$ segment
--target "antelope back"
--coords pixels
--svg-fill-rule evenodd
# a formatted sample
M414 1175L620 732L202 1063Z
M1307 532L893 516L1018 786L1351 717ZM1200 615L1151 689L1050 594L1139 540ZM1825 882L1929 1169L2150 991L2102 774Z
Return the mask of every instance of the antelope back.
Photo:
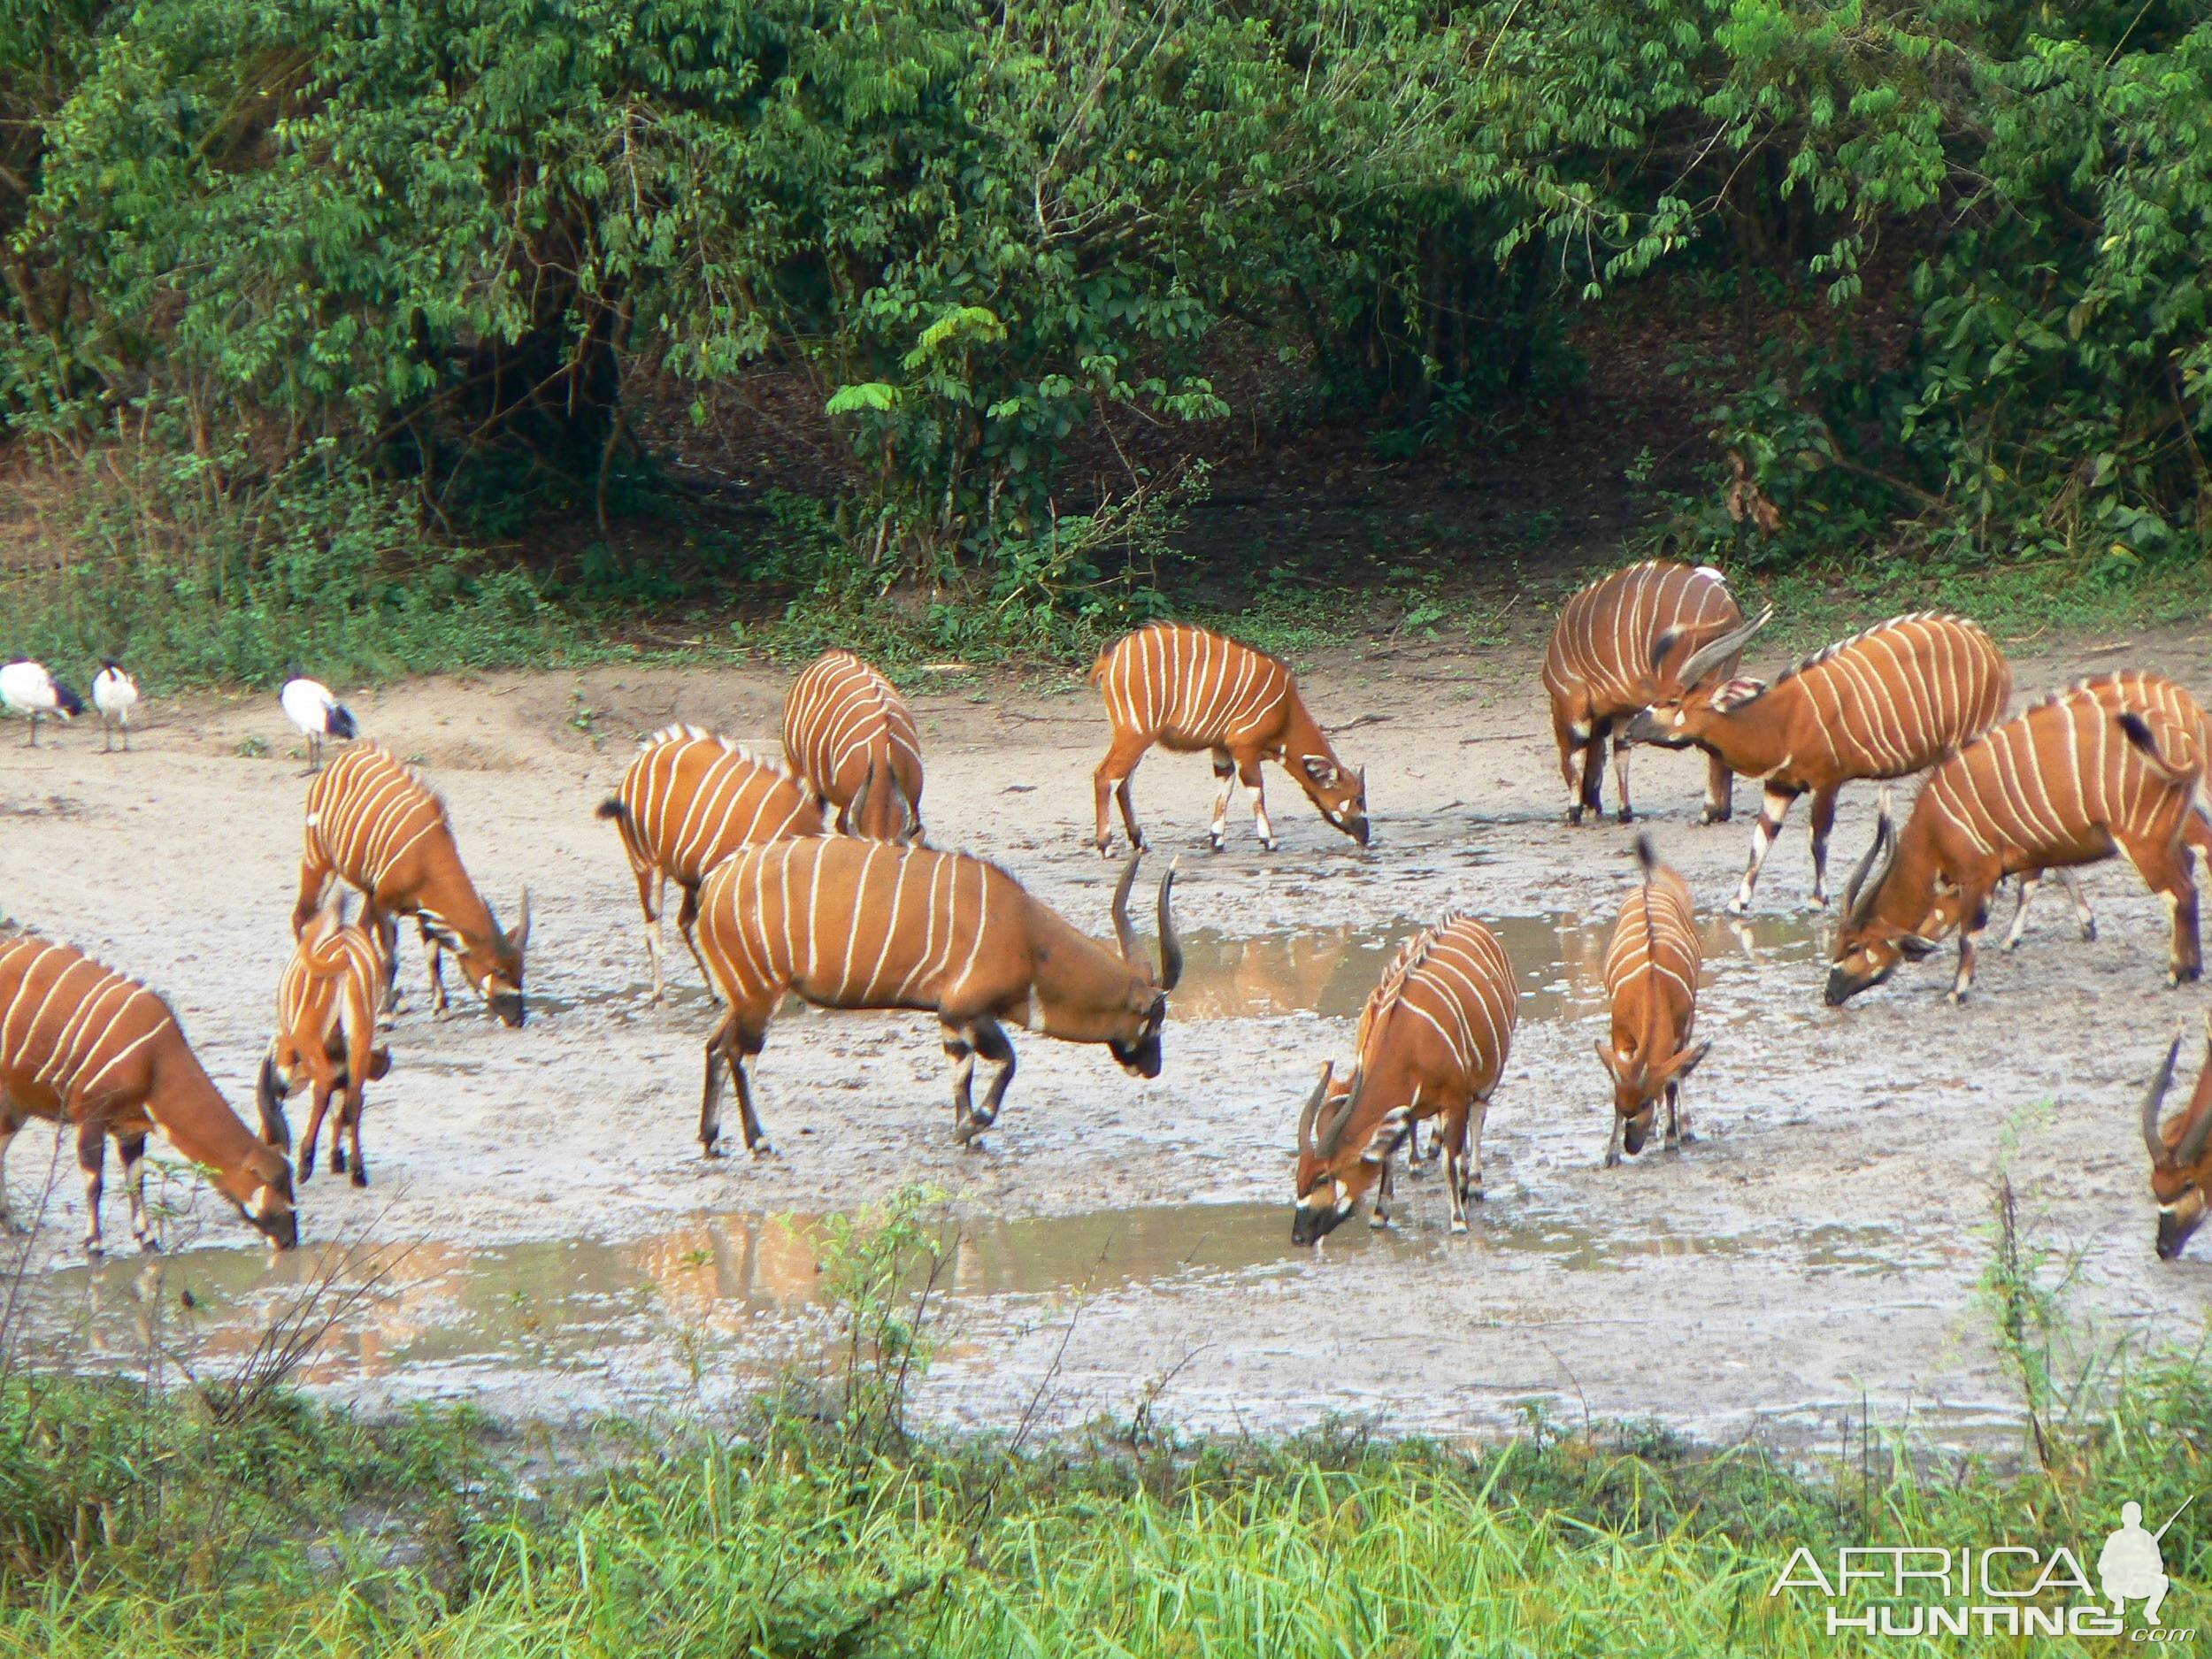
M1296 695L1289 668L1273 657L1202 628L1183 624L1155 623L1125 635L1101 655L1091 672L1117 731L1160 739L1174 749L1227 747L1247 738L1266 741L1277 735Z
M776 764L753 756L731 741L693 726L672 725L647 739L624 775L616 795L622 809L617 822L633 864L641 870L657 868L684 885L695 887L714 865L740 846L791 836L814 836L825 833L820 808L809 787Z
M1694 1031L1701 956L1692 895L1678 873L1655 862L1648 866L1645 879L1624 900L1603 961L1602 974L1611 1009L1610 1041L1599 1043L1600 1054L1616 1085L1616 1109L1628 1115L1647 1106L1695 1064L1696 1056L1686 1053ZM1638 1126L1631 1151L1640 1149L1642 1130Z
M1561 611L1546 652L1541 680L1556 710L1571 710L1574 718L1610 718L1679 694L1679 667L1700 644L1741 621L1741 612L1718 570L1652 560L1601 578L1571 596ZM1653 664L1654 648L1671 630L1678 638L1659 664Z
M1518 998L1509 963L1495 933L1473 917L1454 912L1404 945L1363 1006L1356 1038L1358 1071L1367 1073L1384 1065L1391 1049L1402 1044L1434 1042L1441 1057L1441 1069L1477 1099L1493 1089L1506 1061L1518 1015Z
M1795 754L1799 765L1816 764L1843 778L1898 778L1924 769L1985 730L2002 715L2012 687L2010 668L1984 630L1971 620L1934 612L1895 618L1826 648L1783 673L1767 697L1793 683L1818 739Z
M852 652L831 649L800 674L787 696L782 725L786 760L841 814L841 828L877 840L918 839L924 774L918 733L908 704L886 678ZM865 791L864 825L852 822L848 811Z
M1030 968L1025 925L1028 896L1010 877L982 860L959 854L833 836L782 841L741 848L711 870L702 889L696 942L718 988L733 1007L758 1006L788 987L817 1005L851 1009L935 1009L949 1002L964 1006L1028 981Z
M278 995L278 1031L300 1051L339 1052L348 1033L373 1034L375 1012L391 968L377 933L357 923L338 927L321 940L311 933L297 940L280 979Z
M2132 673L2087 680L1990 730L1936 771L1924 792L1932 820L1976 845L1998 852L2006 873L2103 855L2106 836L2115 830L2135 835L2179 834L2204 770L2204 716L2184 692L2159 676ZM2115 717L2124 711L2145 716L2177 778L2127 740Z

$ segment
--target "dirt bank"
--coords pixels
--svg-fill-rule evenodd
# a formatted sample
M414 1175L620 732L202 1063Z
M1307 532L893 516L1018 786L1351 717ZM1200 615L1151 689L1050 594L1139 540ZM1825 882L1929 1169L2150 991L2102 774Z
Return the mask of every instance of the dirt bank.
M1341 1409L1446 1431L1501 1419L1525 1398L1725 1434L1771 1418L1801 1438L1859 1402L1956 1426L2001 1410L2002 1389L1971 1316L1994 1172L2006 1162L2040 1238L2083 1257L2082 1303L2109 1327L2185 1338L2212 1310L2212 1258L2157 1263L2134 1107L2162 1042L2205 996L2164 988L2164 908L2116 864L2088 873L2103 936L2085 947L2054 894L2016 956L1992 953L1968 1007L1941 1003L1947 969L1932 963L1841 1012L1819 1006L1821 940L1793 912L1809 882L1801 814L1769 865L1753 942L1716 933L1707 1007L1716 1044L1691 1093L1698 1144L1602 1171L1608 1103L1594 1057L1593 941L1630 876L1629 829L1570 829L1531 657L1427 649L1346 655L1311 666L1309 700L1368 772L1377 839L1364 852L1327 828L1276 771L1268 780L1282 852L1261 854L1238 805L1227 853L1202 850L1213 783L1202 758L1153 756L1137 775L1138 803L1159 848L1181 854L1180 913L1204 951L1156 1083L1128 1079L1105 1054L1017 1034L1022 1067L1001 1124L977 1154L954 1149L934 1023L910 1018L787 1013L758 1069L763 1111L780 1158L703 1162L693 1138L706 1007L684 956L671 1011L648 1010L634 889L611 828L592 817L641 732L678 718L765 741L776 728L782 679L772 672L603 672L417 683L350 698L365 730L419 764L450 801L466 863L503 914L532 887L531 1024L517 1034L466 1010L434 1025L410 940L394 1076L371 1092L366 1194L319 1178L303 1194L310 1237L363 1230L458 1253L575 1239L632 1254L732 1213L844 1210L913 1179L940 1185L984 1228L1041 1217L1092 1228L1110 1259L1118 1212L1164 1239L1233 1233L1237 1247L1182 1266L1169 1243L1087 1296L1068 1335L1079 1271L985 1299L929 1395L934 1410L966 1421L1017 1417L1057 1356L1059 1417L1126 1405L1148 1379L1175 1371L1158 1409L1196 1425L1285 1425ZM127 759L81 726L37 752L0 745L0 906L19 921L91 949L169 994L216 1079L245 1106L287 941L304 781L273 697L158 706ZM1456 906L1506 918L1531 997L1486 1136L1489 1200L1472 1240L1445 1240L1440 1184L1419 1185L1404 1240L1337 1237L1318 1258L1287 1246L1291 1126L1313 1062L1347 1050L1356 1001L1407 922ZM934 841L991 855L1091 932L1104 934L1110 870L1089 849L1090 779L1106 730L1087 687L1025 688L949 674L914 698L929 757L926 816ZM1699 827L1696 757L1641 754L1635 788L1664 852L1716 910L1740 872L1753 791L1740 786L1737 825ZM2121 664L2160 667L2208 685L2206 639L2014 647L2024 688ZM43 1183L49 1143L37 1130L19 1139L9 1175L19 1210ZM50 1266L69 1266L81 1224L72 1174L52 1202ZM503 1367L498 1385L518 1409L571 1405L592 1391L537 1385ZM1847 861L1870 834L1871 789L1847 794L1835 845ZM389 1363L329 1380L387 1394L416 1386ZM212 1248L242 1234L211 1211L193 1236Z

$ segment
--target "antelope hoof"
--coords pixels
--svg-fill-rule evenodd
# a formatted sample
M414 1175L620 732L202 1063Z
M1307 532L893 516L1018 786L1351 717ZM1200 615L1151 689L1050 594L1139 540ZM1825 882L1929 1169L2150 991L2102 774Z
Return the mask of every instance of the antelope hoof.
M1970 993L1968 989L1963 987L1955 987L1946 995L1945 1000L1947 1004L1954 1007L1963 1005L1968 999Z
M1624 825L1635 822L1635 816L1632 810L1627 808L1623 808L1617 813L1617 819L1618 823Z
M1584 820L1585 810L1581 805L1578 804L1570 808L1567 814L1567 823L1571 826L1580 826Z
M1809 896L1804 904L1804 909L1809 912L1825 911L1829 907L1830 900L1825 893L1816 892Z
M350 1173L350 1184L357 1188L366 1188L369 1184L365 1167L357 1162Z
M2085 942L2094 942L2098 938L2097 924L2092 920L2082 925L2081 929L2081 936Z
M105 1253L103 1241L98 1234L90 1234L83 1241L83 1252L88 1256L94 1258L104 1257Z
M1263 850L1271 854L1276 853L1279 848L1279 841L1271 838L1263 838L1262 844Z
M1224 837L1222 833L1217 830L1209 833L1209 849L1210 852L1217 854L1224 850Z
M1621 1161L1622 1155L1617 1148L1609 1148L1603 1160L1602 1167L1609 1169L1617 1167Z
M2019 937L2013 937L2005 941L2002 949L2008 953L2016 953L2023 941Z
M1469 1222L1462 1216L1455 1215L1450 1219L1449 1229L1450 1233L1455 1235L1466 1234L1470 1230Z
M780 1156L769 1141L764 1139L753 1143L748 1149L755 1162Z
M1701 823L1707 826L1730 822L1732 818L1732 810L1728 809L1717 810L1709 806L1704 810L1701 818Z
M710 1139L702 1139L703 1157L710 1160L720 1158L723 1155L718 1140Z
M1379 1231L1387 1229L1390 1224L1388 1215L1379 1208L1370 1215L1369 1223L1371 1230Z
M296 1165L296 1177L297 1181L303 1185L311 1179L315 1169L314 1158L303 1154Z
M329 1166L334 1173L345 1173L348 1167L347 1155L342 1148L333 1148L330 1157Z
M162 1253L162 1242L157 1233L147 1233L138 1235L137 1241L142 1253L148 1255L157 1255Z

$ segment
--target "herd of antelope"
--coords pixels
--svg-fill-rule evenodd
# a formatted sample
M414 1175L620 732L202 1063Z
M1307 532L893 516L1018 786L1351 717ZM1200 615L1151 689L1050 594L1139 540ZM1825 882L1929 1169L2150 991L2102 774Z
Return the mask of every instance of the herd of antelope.
M768 1154L751 1073L786 995L829 1010L903 1010L935 1015L949 1064L954 1140L966 1146L996 1120L1017 1067L1007 1025L1104 1048L1133 1075L1158 1076L1170 1001L1183 967L1169 868L1156 886L1157 959L1141 949L1128 910L1143 853L1131 779L1149 748L1209 754L1219 783L1209 843L1222 848L1233 781L1245 785L1261 845L1274 851L1261 764L1282 766L1334 829L1369 845L1365 773L1341 762L1281 662L1202 628L1156 623L1118 641L1092 668L1113 733L1094 776L1096 850L1110 856L1115 803L1130 847L1110 902L1111 947L1085 934L992 862L925 842L923 746L910 709L888 680L849 651L826 652L789 689L777 762L696 726L672 726L646 739L598 816L613 823L637 887L655 1004L666 1001L663 914L669 883L680 889L677 930L722 1010L705 1047L698 1136L705 1156L718 1154L723 1094L733 1085L746 1148ZM1747 912L1764 860L1795 797L1811 795L1812 906L1826 906L1826 850L1841 787L1857 780L1882 786L1875 840L1846 886L1825 1000L1835 1007L1958 935L1952 1001L1967 995L1997 887L2020 885L2009 947L2047 872L2068 882L2088 937L2095 926L2069 871L2118 854L2170 906L2172 983L2200 977L2195 860L2212 860L2212 724L2185 688L2152 672L2110 673L2055 694L2008 720L2011 670L1983 629L1954 615L1900 616L1816 652L1769 681L1739 675L1740 659L1773 611L1746 618L1717 570L1653 561L1601 578L1566 602L1541 669L1574 825L1599 814L1609 748L1624 823L1632 746L1698 747L1709 759L1705 821L1728 820L1735 773L1760 780L1764 795L1730 913ZM0 937L0 1149L33 1115L74 1128L95 1251L106 1141L118 1143L137 1240L157 1246L141 1193L145 1137L158 1129L279 1247L296 1241L296 1185L311 1178L326 1120L331 1169L364 1186L363 1091L390 1069L401 918L412 918L425 949L433 1011L445 1010L444 954L505 1025L524 1025L529 894L504 930L465 871L445 803L385 749L362 741L323 769L317 741L292 933L250 1130L222 1099L159 996L73 949L23 933ZM1363 1005L1348 1070L1325 1064L1297 1122L1293 1241L1314 1244L1371 1196L1372 1224L1387 1224L1395 1157L1443 1161L1454 1233L1481 1191L1481 1128L1518 1022L1516 972L1494 931L1457 912L1405 942ZM1605 1164L1640 1153L1663 1110L1665 1148L1690 1141L1681 1091L1711 1045L1695 1036L1701 952L1694 895L1644 836L1602 967L1611 1019L1594 1048L1616 1108ZM2141 1108L2162 1258L2176 1256L2203 1216L2212 1177L2212 1019L2205 1064L2187 1108L2162 1116L2182 1042L2176 1037ZM354 721L322 687L295 680L284 706L310 738L354 736ZM304 1086L311 1105L295 1164L286 1099ZM1901 826L1889 810L1893 783L1923 781ZM294 707L298 686L321 694L306 721ZM978 1101L976 1061L993 1069Z

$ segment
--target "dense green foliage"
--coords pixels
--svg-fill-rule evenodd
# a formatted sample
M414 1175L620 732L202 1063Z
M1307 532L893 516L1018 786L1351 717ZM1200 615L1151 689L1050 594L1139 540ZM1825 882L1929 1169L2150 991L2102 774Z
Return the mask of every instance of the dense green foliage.
M106 527L56 629L80 641L128 630L167 595L238 611L233 640L179 651L187 672L238 672L290 626L404 624L396 573L436 569L430 603L495 651L557 579L565 601L668 593L667 552L618 554L615 524L667 498L632 419L646 392L789 384L852 448L840 497L806 510L834 551L802 572L832 600L918 576L1014 627L1035 611L1152 603L1160 497L1230 431L1348 413L1389 453L1473 441L1504 408L1561 396L1586 345L1655 328L1691 387L1717 490L1680 525L1760 559L1905 539L1956 565L2039 557L2081 572L2202 551L2212 338L2212 21L2187 0L2057 7L2016 0L1492 0L1444 9L1371 0L1332 5L772 0L0 0L0 424L80 467ZM559 573L424 549L508 541L549 511L596 519L605 545ZM728 548L685 554L719 582Z

